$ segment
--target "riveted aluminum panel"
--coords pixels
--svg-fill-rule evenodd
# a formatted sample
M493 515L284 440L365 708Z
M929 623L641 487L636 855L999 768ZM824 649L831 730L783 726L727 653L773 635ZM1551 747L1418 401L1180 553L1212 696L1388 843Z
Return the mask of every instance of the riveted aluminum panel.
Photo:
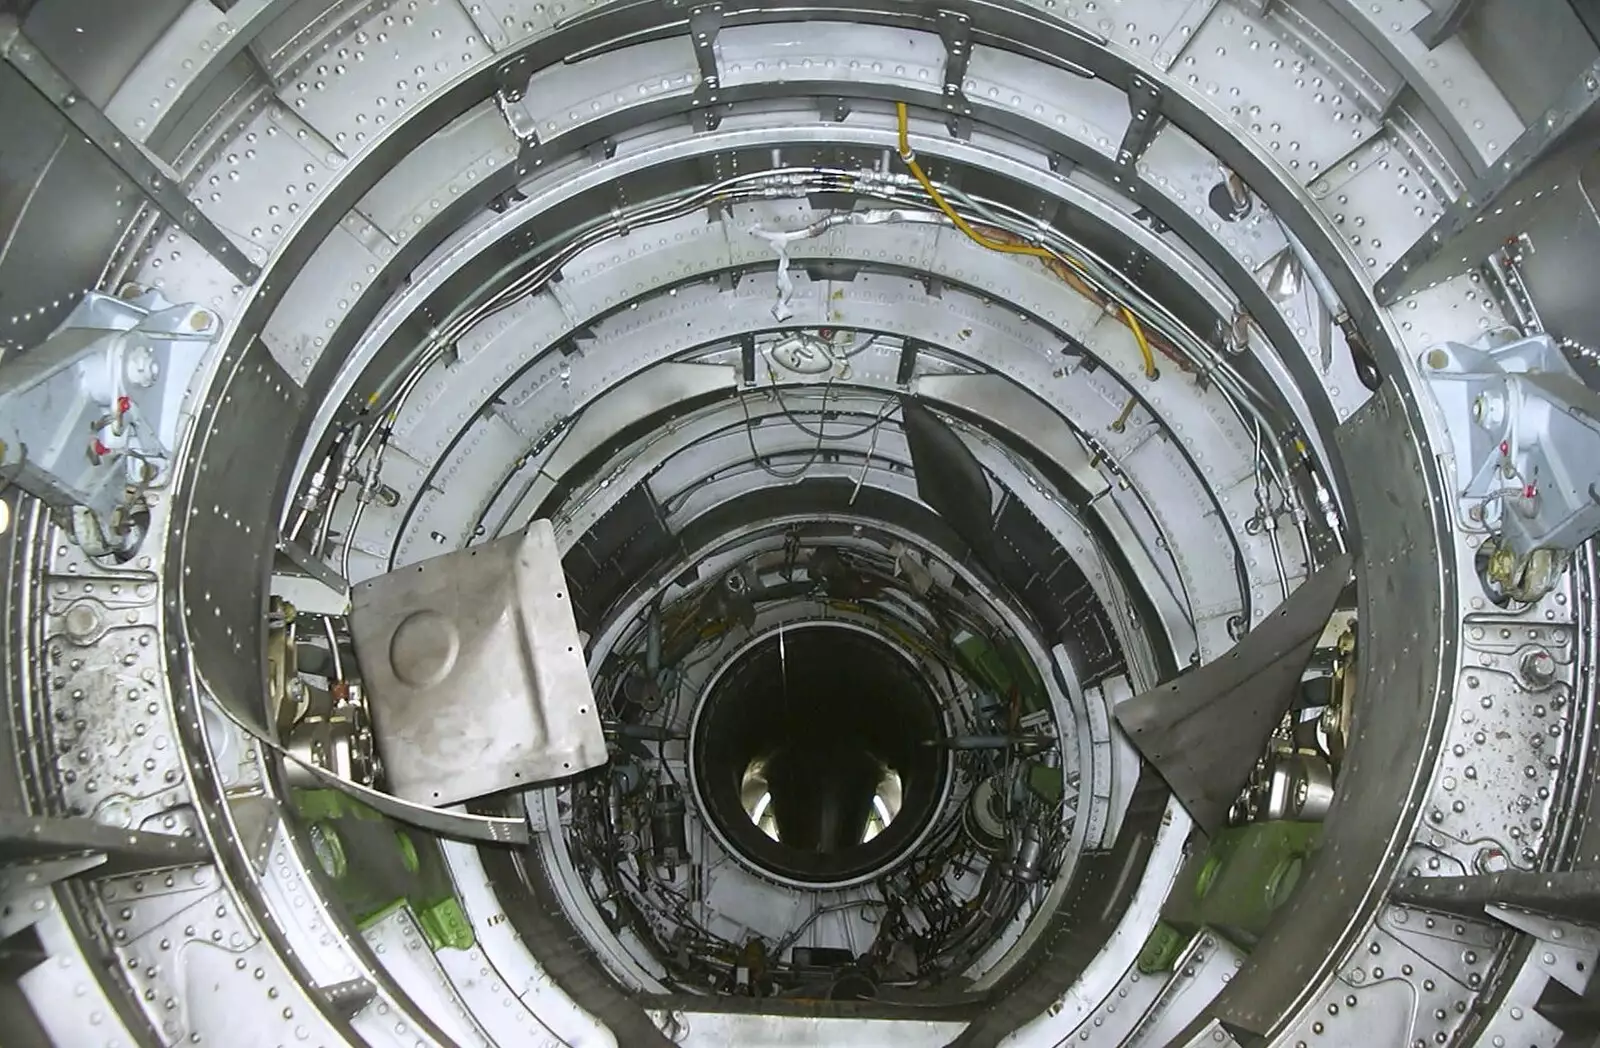
M606 762L607 750L553 530L548 520L538 520L521 534L442 556L360 583L352 592L351 633L370 697L376 739L383 757L390 791L404 799L431 805L448 804L570 775Z

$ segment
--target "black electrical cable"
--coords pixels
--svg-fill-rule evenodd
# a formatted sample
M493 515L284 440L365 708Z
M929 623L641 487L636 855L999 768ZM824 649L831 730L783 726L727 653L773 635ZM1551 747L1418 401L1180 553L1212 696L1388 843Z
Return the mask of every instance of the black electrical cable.
M820 433L816 435L816 443L804 464L792 472L781 471L767 463L757 448L753 436L754 423L749 413L745 397L742 393L738 398L745 421L745 432L753 461L765 472L777 479L786 481L797 479L805 474L815 463L820 453L825 436ZM831 385L831 376L824 391L824 405L826 402L827 390ZM779 396L778 401L781 410L783 405Z
M893 400L886 400L884 408L879 411L872 421L854 430L840 434L827 434L820 429L812 430L790 411L784 401L781 393L776 393L776 401L780 411L790 423L807 435L815 437L819 440L850 440L864 435L881 426L898 404ZM831 386L832 378L830 377L823 396L823 408L819 410L819 416L825 425L827 395L826 389Z
M851 360L865 352L876 344L880 337L878 334L873 334L866 339L861 345L856 347L845 353L839 354L839 359L846 361Z

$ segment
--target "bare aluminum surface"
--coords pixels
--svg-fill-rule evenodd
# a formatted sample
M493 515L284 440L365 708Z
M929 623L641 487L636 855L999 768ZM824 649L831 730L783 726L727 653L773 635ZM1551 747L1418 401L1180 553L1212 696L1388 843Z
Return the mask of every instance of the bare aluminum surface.
M261 271L189 198L170 170L139 143L124 136L120 129L25 37L12 14L0 15L0 57L21 73L28 82L58 108L62 116L151 200L173 223L185 229L245 284L252 284Z
M570 775L607 761L606 748L551 523L535 520L526 531L362 582L353 589L350 621L353 640L369 692L376 740L383 756L390 790L403 799L430 805L446 805Z
M1270 119L1254 122L1248 106L1262 83L1279 83L1283 94L1300 91L1302 100L1321 92L1330 100L1326 120L1332 125L1332 98L1353 83L1361 97L1357 103L1374 112L1374 103L1393 104L1377 136L1355 149L1329 173L1309 182L1309 192L1327 230L1343 238L1334 251L1319 243L1313 248L1338 269L1377 271L1403 247L1405 241L1423 231L1439 207L1438 196L1446 194L1467 159L1448 155L1463 142L1473 146L1474 121L1489 110L1495 91L1485 91L1485 78L1468 63L1453 70L1458 99L1444 99L1442 81L1435 79L1430 88L1432 102L1448 101L1450 130L1437 141L1418 127L1416 116L1430 117L1426 105L1398 97L1396 85L1410 79L1434 76L1404 42L1386 44L1387 52L1379 52L1371 42L1381 36L1406 34L1422 17L1419 4L1371 5L1394 9L1370 19L1364 9L1358 13L1366 24L1343 22L1357 5L1340 4L1316 6L1287 2L1257 6L1253 12L1238 4L1177 4L1164 0L1129 0L1112 18L1085 11L1062 11L1052 17L1068 18L1087 32L1081 39L1098 45L1097 34L1103 34L1112 53L1143 56L1171 75L1162 79L1166 98L1181 114L1194 96L1210 98L1218 113L1237 105L1229 133L1240 135L1277 156L1284 166L1276 171L1253 167L1250 177L1268 183L1280 177L1287 180L1295 141ZM378 3L369 10L360 5L342 4L334 17L320 18L313 11L303 33L293 17L272 32L273 42L261 48L267 78L296 81L286 91L321 102L313 118L329 143L344 135L343 148L356 152L355 134L360 132L356 117L363 116L369 129L377 116L398 112L390 100L377 105L380 90L387 94L402 72L411 68L409 55L388 80L378 75L352 79L344 102L330 105L322 101L338 95L337 80L325 78L319 87L315 61L303 61L322 42L350 47L357 33L383 33L382 19L395 13ZM418 55L435 46L438 53L426 56L430 62L450 60L452 74L459 68L455 43L468 23L488 35L490 48L508 49L535 34L547 32L553 20L570 15L560 4L547 9L517 0L493 0L464 21L452 13L407 34L404 50ZM1386 318L1413 351L1420 351L1432 339L1459 338L1476 324L1493 322L1483 302L1463 279L1396 302L1394 312ZM146 275L170 281L190 280L208 289L199 299L208 302L212 294L230 305L239 301L231 280L180 234L161 242L160 250L147 253L139 263ZM242 140L238 149L220 148L215 155L216 170L200 172L201 182L213 175L221 179L213 193L228 186L229 153L239 156L247 175L264 174L264 183L253 187L247 198L286 210L290 202L306 207L309 197L299 168L286 166L273 172L263 171L267 163L251 168ZM1470 792L1461 787L1472 758L1468 755L1447 770L1458 787L1446 792L1443 775L1437 778L1439 812L1445 823L1457 821L1463 832L1480 819L1478 807L1491 807L1505 784ZM1229 61L1208 81L1198 77L1186 87L1188 64L1183 60L1196 56L1189 41L1200 38L1208 22L1233 18L1239 40L1227 49ZM1367 990L1369 984L1355 978L1355 967L1348 967L1333 999L1318 1004L1318 1017L1334 1040L1353 1029L1351 1017L1364 1013L1345 1006L1345 996L1360 995L1366 1005L1377 1006L1378 999L1391 990ZM1140 163L1156 188L1147 190L1178 202L1180 192L1187 195L1183 208L1204 207L1192 185L1173 183L1169 172L1155 165L1170 129L1159 134ZM194 64L172 80L186 81L216 74L216 67L238 51L230 45L218 49L213 39L196 40L186 60ZM1033 115L1042 140L1048 140L1058 114L1070 119L1070 107L1055 107L1050 92L1041 92L1037 100L1015 103L1021 112L1043 111ZM1511 1007L1502 1010L1491 1027L1499 1036L1526 1035L1531 1024L1531 1005L1525 995L1515 1007L1523 1015L1511 1020ZM1216 233L1218 250L1226 251L1229 237L1244 243L1237 231L1223 225L1212 231L1204 215L1182 227L1182 235L1203 237ZM418 202L420 215L432 214L432 201L448 214L453 177L418 189L438 189L433 197L424 192ZM245 4L239 19L254 32L268 19L255 17L251 12L277 14L288 5L264 5L258 8ZM1414 66L1398 77L1381 66L1381 53L1404 54ZM976 79L962 86L965 96L986 99L991 87L999 94L1010 84L986 83L980 87ZM1276 60L1291 68L1315 53L1315 60L1297 80L1267 67ZM424 112L424 91L419 87L416 94L406 93L406 110L411 113ZM321 317L306 317L306 339L324 337ZM837 93L852 93L853 87L843 83L842 71L827 74L830 88ZM1536 619L1564 612L1554 601L1531 612ZM1512 992L1537 994L1538 984L1519 977ZM767 133L767 140L777 146L798 127ZM685 69L696 70L694 50L685 43L682 51ZM1492 621L1472 627L1494 631L1523 624ZM369 69L378 59L389 60L380 48L370 47L366 56ZM36 308L46 308L62 294L51 288ZM1289 965L1281 967L1286 980L1302 979L1302 972ZM579 104L562 109L563 119L578 120ZM572 99L602 99L605 90L591 90ZM974 110L983 120L994 116L996 110L979 105ZM1338 1019L1327 1018L1326 1004L1339 1005ZM325 296L330 313L338 307L339 295ZM729 76L731 61L725 55L718 70ZM455 191L471 193L464 174ZM1270 14L1279 21L1238 21ZM434 25L441 29L437 45L429 43ZM317 197L324 197L329 184L318 180ZM1291 337L1293 320L1273 316L1272 322L1288 324ZM870 106L861 105L862 115L851 122L870 118ZM441 90L445 80L433 79L429 91ZM867 79L867 70L852 71L851 78ZM379 144L382 137L373 130L366 141ZM1500 710L1503 691L1495 691L1496 711ZM1355 284L1341 275L1342 288L1347 291ZM270 1009L261 1012L262 1019L276 1022ZM1460 744L1472 746L1470 727ZM1411 623L1401 622L1396 632L1404 635ZM319 134L316 126L305 125L309 137ZM1252 50L1247 42L1252 36L1262 47ZM1385 969L1388 982L1396 980L1392 967ZM1378 21L1387 14L1396 29ZM880 133L879 140L887 145L892 136ZM1458 814L1453 807L1458 801L1467 807ZM391 115L390 126L398 126L402 119ZM219 206L205 197L202 207ZM380 1027L369 1026L364 1029L372 1036ZM320 279L337 272L331 265ZM1525 732L1518 745L1528 749ZM459 210L452 214L451 222L462 218ZM1322 937L1307 936L1320 946ZM929 68L930 76L938 76L938 68ZM1364 969L1363 979L1370 979L1370 969ZM1488 148L1487 138L1475 147ZM402 1022L403 1033L414 1032ZM1014 91L1019 100L1026 93ZM381 1027L387 1033L393 1023Z

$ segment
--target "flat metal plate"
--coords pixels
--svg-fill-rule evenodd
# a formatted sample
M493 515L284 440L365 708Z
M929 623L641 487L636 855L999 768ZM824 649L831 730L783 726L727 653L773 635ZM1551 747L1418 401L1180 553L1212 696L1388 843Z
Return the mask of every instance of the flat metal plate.
M7 939L43 918L51 909L52 886L58 882L77 875L104 863L106 856L101 852L52 860L34 860L0 867L0 941Z
M188 469L191 486L187 502L177 503L183 515L170 532L183 596L183 607L194 666L208 689L227 710L258 734L265 733L265 641L260 626L266 611L268 578L252 566L270 563L274 537L258 523L270 517L280 464L289 457L305 396L259 342L251 342L236 363L224 357L222 374L207 397Z
M981 556L986 555L990 567L994 567L995 525L991 511L992 495L983 470L974 455L947 423L918 401L904 398L901 405L903 424L916 475L919 496L948 522L955 531Z
M0 244L0 350L19 350L40 343L76 307L82 289L97 286L103 263L136 213L138 190L83 138L70 132L47 102L12 68L0 62L0 141L7 143L0 156L0 228L8 231Z
M1541 205L1525 208L1519 215L1531 243L1531 250L1522 252L1520 265L1527 290L1545 330L1589 347L1600 345L1600 304L1593 293L1593 283L1583 278L1600 264L1600 156L1595 156L1557 183Z
M376 740L384 761L390 792L404 799L430 805L449 804L567 776L606 762L607 753L558 548L549 520L537 520L523 533L433 559L361 583L354 590L350 624L356 652L369 692Z
M1442 912L1481 918L1488 906L1499 904L1538 914L1590 925L1600 925L1600 870L1585 869L1559 872L1505 871L1491 874L1445 877L1410 876L1399 882L1394 893L1395 900Z

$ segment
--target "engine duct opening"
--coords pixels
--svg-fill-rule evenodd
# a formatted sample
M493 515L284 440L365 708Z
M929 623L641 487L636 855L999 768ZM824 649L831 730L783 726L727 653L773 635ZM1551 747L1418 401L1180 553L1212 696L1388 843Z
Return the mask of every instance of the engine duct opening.
M884 642L864 632L833 626L784 629L760 639L735 658L712 684L692 730L690 770L714 830L726 838L733 852L761 871L787 880L816 885L848 882L877 873L901 857L938 810L947 781L943 720L932 690L904 656Z

